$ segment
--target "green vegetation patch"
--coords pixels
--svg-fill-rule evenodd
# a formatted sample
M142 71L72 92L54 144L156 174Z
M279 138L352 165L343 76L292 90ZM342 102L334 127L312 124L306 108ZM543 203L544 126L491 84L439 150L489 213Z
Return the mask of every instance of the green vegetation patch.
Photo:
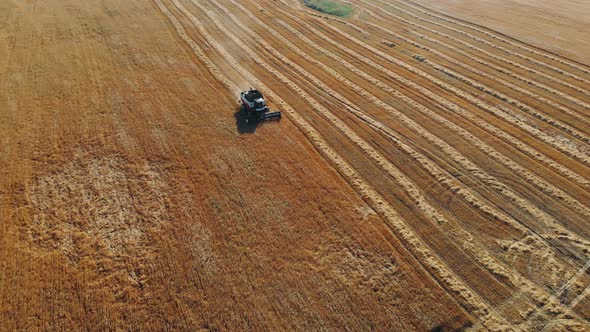
M347 17L353 12L352 8L348 6L338 2L329 0L304 0L304 3L306 6L318 11L328 14L343 17Z

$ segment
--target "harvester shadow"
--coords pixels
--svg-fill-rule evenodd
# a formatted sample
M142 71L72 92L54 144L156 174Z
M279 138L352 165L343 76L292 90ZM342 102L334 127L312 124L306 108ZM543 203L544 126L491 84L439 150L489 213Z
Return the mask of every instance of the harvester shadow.
M234 114L234 116L236 120L236 125L237 129L240 134L250 134L255 132L257 127L261 124L261 122L249 120L248 119L246 115L238 109Z

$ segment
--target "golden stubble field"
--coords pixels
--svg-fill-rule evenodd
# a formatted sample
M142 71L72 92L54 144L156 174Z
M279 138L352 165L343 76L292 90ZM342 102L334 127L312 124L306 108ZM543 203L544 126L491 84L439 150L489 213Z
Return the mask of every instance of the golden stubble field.
M396 0L349 0L354 15L345 19L314 12L295 0L110 0L77 2L69 0L26 1L2 0L0 8L0 330L456 330L586 330L590 328L590 70L580 52L559 52L521 31L510 36L493 19L488 28L470 23L476 18L455 1L442 13L439 5ZM237 93L253 85L284 115L282 121L246 126L237 117ZM551 10L541 6L535 14L551 18ZM571 38L563 25L561 39Z

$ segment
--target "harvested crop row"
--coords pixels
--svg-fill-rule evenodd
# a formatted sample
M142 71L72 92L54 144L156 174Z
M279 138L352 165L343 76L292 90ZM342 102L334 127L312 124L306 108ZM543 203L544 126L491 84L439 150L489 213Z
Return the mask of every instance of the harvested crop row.
M586 89L575 86L565 81L542 72L499 55L494 54L482 48L440 31L432 29L426 26L418 24L393 13L375 12L367 9L368 14L380 20L388 21L384 15L406 24L452 41L467 48L475 52L471 53L470 57L474 58L478 58L483 54L495 60L499 61L508 65L513 66L528 73L532 73L542 78L571 89L583 95L590 96L590 92ZM548 91L557 91L543 84L529 78L524 79L528 81L536 87ZM567 94L560 92L559 96L564 98L577 105L583 105L583 102ZM376 9L380 8L363 0L358 0ZM420 35L415 31L410 31L411 34ZM505 71L512 73L513 72L505 68ZM452 47L453 51L458 48Z
M435 22L421 17L392 4L379 0L374 0L377 2L385 6L390 7L396 12L402 12L420 21L424 22L447 29L482 43L492 48L497 49L506 53L520 58L565 76L585 84L590 84L590 81L585 79L584 78L546 63L510 50L497 44L491 42L473 35L467 32L447 26L447 25Z
M569 178L578 184L586 187L590 187L590 181L576 173L571 171L570 169L566 168L550 159L549 159L535 151L528 149L522 149L522 151L526 153L530 156L539 160L543 163L555 169L556 171L564 176ZM425 47L400 35L390 32L392 34L398 38L403 40L417 47L434 52L438 54L439 52ZM389 92L393 93L393 89L392 91L391 88L385 87L378 83L372 82L383 89L389 89ZM579 133L580 137L584 137L587 142L588 139L587 134ZM442 119L436 115L433 112L430 116L433 118ZM542 118L546 118L541 112L538 116ZM552 122L555 120L547 119L547 122ZM470 141L473 142L473 137L470 137ZM481 73L481 75L488 75L484 73ZM464 66L462 63L457 65ZM515 142L512 139L511 142ZM362 75L363 73L358 74ZM517 87L513 87L516 89Z
M424 59L423 63L430 66L444 74L454 78L481 91L513 106L538 119L563 131L576 138L581 140L585 143L590 143L590 137L567 124L549 117L535 109L529 105L514 99L492 88L488 85L482 84L455 71L427 59ZM511 84L496 78L494 78L480 71L475 70L466 65L459 65L462 67L484 77L487 77L501 84L503 83L510 88ZM451 60L447 57L441 56L446 60Z
M516 79L526 84L537 86L553 95L566 99L569 97L562 92L535 82L527 78L512 72L487 61L479 59L478 57L470 55L463 51L452 47L451 45L438 41L416 32L411 32L417 37L427 41L444 47L457 53L470 58L474 60L475 62L493 69L501 73ZM503 80L504 84L509 87L524 94L528 95L564 113L576 118L581 121L585 122L589 122L588 117L581 113L577 112L571 108L560 105L553 101L516 85Z
M358 175L355 170L331 149L320 136L318 132L308 123L292 108L276 94L239 64L233 56L226 52L222 46L211 37L204 26L178 1L173 0L174 5L199 29L200 34L206 38L210 44L214 46L218 52L224 55L225 59L233 64L235 68L264 90L268 95L288 112L290 117L324 156L330 161L349 182L354 189L383 217L394 232L410 246L430 272L435 274L438 280L445 284L461 302L476 313L484 326L494 330L505 326L505 322L500 318L483 302L446 268L416 236L392 208L383 200L381 196L368 186ZM160 0L155 0L161 10L175 26L180 35L187 35L180 23L166 8ZM290 81L275 69L266 68L272 73L278 77L284 78L285 83ZM261 66L265 64L255 54L250 54L251 58ZM296 91L303 92L292 83L288 85ZM216 20L211 14L210 19ZM226 79L221 77L222 82Z
M492 33L474 25L461 22L457 19L453 19L440 15L435 14L432 10L427 11L421 8L409 1L405 1L402 3L420 12L429 16L472 30L482 33L496 40L501 41L528 52L554 61L578 70L586 74L590 74L590 69L567 60L532 48L503 37L496 32Z
M339 80L364 96L380 107L386 110L400 121L417 132L423 137L432 142L449 156L467 169L477 174L486 174L476 166L450 146L430 133L424 128L392 107L379 100L367 91L342 77L329 68L323 68L334 76L340 76ZM480 146L482 151L493 156L526 178L551 194L574 205L583 215L590 215L590 211L582 204L557 188L530 173L525 169L515 164L484 143L458 126L451 127L469 141ZM409 147L409 146L402 147L426 168L440 181L448 185L449 189L455 191L476 207L486 212L493 211L492 216L497 219L502 220L518 228L513 219L510 223L510 218L496 211L482 202L463 188L464 186L454 179L449 177L440 169L425 157ZM357 74L366 78L379 87L401 99L427 114L440 120L445 121L442 117L424 107L372 77L363 72L359 71L351 64L324 49L284 22L280 21L282 25L312 47L331 57L336 61ZM297 49L295 45L285 40L284 42L293 49ZM397 137L397 134L391 133L388 128L384 130L390 135ZM345 100L347 104L353 104L338 94L339 99ZM325 65L313 60L310 60L320 66L325 67ZM383 128L383 124L379 124L379 128ZM322 89L329 89L323 85ZM404 144L400 142L395 144ZM577 176L582 180L584 178Z
M559 234L558 230L561 228L555 220L549 216L543 213L538 209L534 207L529 204L526 204L524 200L520 200L516 199L511 193L509 198L519 202L521 207L530 212L532 211L537 217L544 216L541 220L545 220L550 222L554 227L557 227L553 230ZM431 92L414 84L414 83L404 79L382 67L378 67L384 72L393 77L397 80L411 86L413 88L419 90L425 90L421 92L426 94ZM529 178L536 178L535 176L530 174L525 168L520 167L520 173L527 174ZM541 187L549 188L552 187L544 181L539 179L536 183L541 185ZM587 249L587 244L584 242L579 242L577 241L574 243L583 244L582 248L585 252ZM508 163L514 169L519 170L516 166L516 164L505 159ZM359 60L364 61L363 57L358 54L354 54ZM558 198L562 199L566 196L557 195ZM327 25L325 26L331 29L337 29ZM322 33L316 30L315 32L319 35ZM571 239L575 239L575 236L572 236ZM553 194L557 194L557 192L553 192ZM329 37L324 39L329 40ZM578 207L581 205L577 203ZM538 153L538 151L534 153Z
M515 284L521 285L531 291L531 295L536 298L546 296L542 290L533 285L530 281L525 279L517 273L510 272L498 262L489 255L484 252L482 248L474 243L475 242L471 234L457 227L455 222L452 223L430 206L421 194L418 188L394 166L389 163L383 164L382 159L377 160L398 183L403 186L418 207L428 216L439 224L449 233L456 234L464 249L471 253L480 263L488 268L492 273L509 278ZM370 123L372 127L384 132L398 145L417 160L422 162L439 180L444 182L453 181L440 170L436 170L437 166L427 160L425 157L402 142L398 135L382 124L351 108L350 111L355 113L366 122ZM271 46L261 40L259 36L247 28L226 8L219 5L220 10L230 17L235 24L248 32L248 35L253 37L258 43L262 43L267 49ZM235 5L240 8L242 12L246 13L253 21L257 21L261 26L268 30L276 36L277 32L263 23L244 7L232 0L229 0ZM319 82L314 82L323 89L330 92L347 104L353 104L326 86ZM281 40L292 49L299 50L296 46L285 39ZM340 77L341 80L352 85L351 88L363 90L363 89ZM376 98L364 90L364 94L371 99ZM327 70L333 75L339 76L333 71ZM302 54L305 58L307 55Z
M417 190L416 188L412 188L410 183L405 180L399 172L391 172L396 170L389 168L388 171L391 175L396 177L399 183L406 186L410 192L414 192L414 197L417 197L417 204L424 207L425 201L418 196L416 196ZM258 43L262 43L266 48L270 48L270 46L262 40L257 35L247 28L242 25L226 8L220 6L221 10L227 15L239 26L244 30L248 31L248 35L254 38ZM499 268L490 257L485 255L481 258L482 262L496 273L502 274L503 269L498 270ZM471 249L470 251L475 255L482 256L478 249L477 251L469 241L468 243L464 243L464 247ZM512 275L511 278L514 278L515 282L517 280L521 283L526 283L527 287L532 287L533 290L535 290L534 286L527 281L522 280L518 275ZM434 214L433 210L427 206L425 211L431 214L435 219L440 220L442 216ZM545 299L542 294L542 290L537 289L532 294ZM362 142L361 138L352 136L351 139L358 142ZM470 236L466 233L460 233L463 237L470 238ZM344 124L342 124L338 127L342 127L346 128ZM376 160L381 164L383 160ZM287 84L291 83L288 81L283 81ZM349 101L345 101L345 104L351 103ZM318 82L313 83L320 85L322 84ZM211 17L212 13L208 13L209 17ZM330 89L324 86L323 86L324 89ZM295 64L291 64L292 66L296 66ZM333 115L326 115L330 117ZM200 5L199 7L204 10ZM447 222L443 220L445 223Z
M329 25L325 25L332 30L344 36L353 42L377 55L382 58L419 76L420 76L442 88L468 101L473 105L526 131L530 132L535 137L578 160L588 166L590 166L590 157L577 149L565 144L551 136L535 128L510 114L510 112L503 107L499 105L495 107L479 100L471 95L464 92L410 65L403 61L382 52L374 47L369 45L350 35L338 28Z
M403 36L393 31L376 24L369 22L365 22L365 24L403 41L417 48L430 52L455 65L501 84L513 90L521 93L535 100L550 106L563 113L576 118L577 120L588 123L588 118L572 109L561 105L540 95L509 82L501 78L465 64L465 63L437 50L419 43L416 41ZM435 44L440 45L466 57L467 57L480 64L519 80L527 84L536 85L526 78L497 66L484 60L474 57L459 49L453 47L443 42L438 41L413 31L412 34L422 39ZM547 87L547 91L555 95L566 97L562 92ZM562 125L570 127L566 123ZM543 114L542 118L547 118ZM539 115L534 116L539 118Z

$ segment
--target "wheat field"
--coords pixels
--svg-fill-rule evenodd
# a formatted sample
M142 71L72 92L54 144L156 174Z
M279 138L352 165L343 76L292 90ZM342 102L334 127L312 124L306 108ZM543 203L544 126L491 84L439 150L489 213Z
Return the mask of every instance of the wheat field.
M585 331L590 329L590 70L584 49L589 33L580 31L581 50L560 51L566 40L547 48L535 33L493 18L478 23L474 12L460 12L456 0L445 13L443 1L349 0L340 3L353 10L343 18L313 10L297 0L107 0L78 2L70 0L1 0L0 9L0 330L175 330L194 331L281 330L424 331L457 330ZM255 86L284 117L279 121L244 125L238 111L238 92ZM546 18L550 27L551 9L540 7L535 15ZM583 3L579 14L589 11Z

